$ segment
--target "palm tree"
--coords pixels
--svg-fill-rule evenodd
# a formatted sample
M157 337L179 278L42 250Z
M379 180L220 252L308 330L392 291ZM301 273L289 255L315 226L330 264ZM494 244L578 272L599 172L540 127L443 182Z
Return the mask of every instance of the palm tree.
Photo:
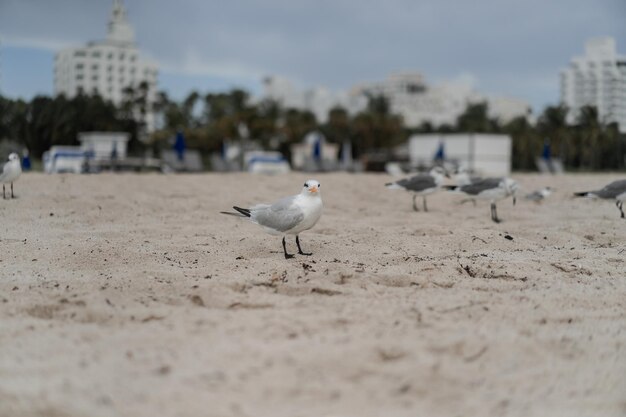
M512 166L514 170L532 170L536 169L535 162L535 158L540 154L542 143L541 139L534 127L530 124L525 116L521 116L512 120L503 127L503 131L509 134L512 139Z
M497 132L501 130L497 121L489 118L488 113L488 104L485 102L480 103L468 104L465 111L457 119L457 130L461 132L479 132L484 133L493 132Z
M194 111L197 103L200 97L199 93L196 91L191 91L187 96L182 103L182 112L184 119L184 127L189 128L193 128L195 127L200 123L195 120Z
M581 156L581 164L584 168L591 169L601 168L601 161L599 161L602 131L602 127L598 115L597 109L593 106L583 106L580 110L577 120L578 128L578 133L580 136L580 147L579 151Z
M553 153L560 156L561 159L566 166L572 165L573 157L572 150L575 154L575 148L572 144L568 143L568 139L571 135L567 123L567 118L568 110L566 106L562 105L550 106L546 107L540 116L537 123L537 130L544 138L548 139Z

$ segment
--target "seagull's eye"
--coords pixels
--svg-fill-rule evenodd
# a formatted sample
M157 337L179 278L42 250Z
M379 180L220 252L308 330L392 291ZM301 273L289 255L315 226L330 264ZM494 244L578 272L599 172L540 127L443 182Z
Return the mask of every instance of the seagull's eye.
M304 183L304 187L308 187L308 184L306 183Z

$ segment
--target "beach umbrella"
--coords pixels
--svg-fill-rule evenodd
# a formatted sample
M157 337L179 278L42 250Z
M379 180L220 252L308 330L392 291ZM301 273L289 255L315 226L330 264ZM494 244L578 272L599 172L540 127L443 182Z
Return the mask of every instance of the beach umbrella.
M439 144L439 146L434 156L434 160L437 161L444 161L445 159L445 155L444 144L442 140Z
M174 142L173 148L176 152L179 160L182 161L184 160L184 154L186 147L185 139L183 134L180 130L176 134L175 144Z

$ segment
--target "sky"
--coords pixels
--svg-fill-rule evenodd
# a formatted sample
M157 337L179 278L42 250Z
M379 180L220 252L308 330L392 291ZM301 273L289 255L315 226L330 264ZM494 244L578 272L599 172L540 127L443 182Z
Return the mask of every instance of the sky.
M262 79L270 74L286 77L302 88L324 86L333 90L343 90L364 82L381 81L395 71L420 71L429 83L460 79L471 80L478 93L524 99L538 112L559 102L559 73L574 56L583 54L585 41L592 37L611 36L617 41L618 52L626 56L626 0L229 0L125 0L124 4L141 52L159 64L159 87L175 99L181 99L194 89L202 93L244 88L253 94L262 93ZM105 37L113 0L0 0L0 95L30 99L36 94L53 94L53 61L55 52L64 47L77 46Z

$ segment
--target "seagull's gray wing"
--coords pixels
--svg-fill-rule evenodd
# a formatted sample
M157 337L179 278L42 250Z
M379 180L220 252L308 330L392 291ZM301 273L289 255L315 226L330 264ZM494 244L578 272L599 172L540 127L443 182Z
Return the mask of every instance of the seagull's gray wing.
M469 195L477 195L486 190L493 189L499 187L502 181L502 178L487 178L478 181L474 183L468 184L460 187L459 190Z
M626 180L618 180L609 184L600 190L593 193L599 197L606 199L615 198L619 195L626 192Z
M295 196L290 197L286 197L277 201L271 205L258 205L251 208L252 220L261 225L280 232L288 231L300 223L304 219L304 214L300 208L294 205Z
M8 174L10 164L7 162L5 163L4 163L2 171L0 174L0 181L3 181L4 179Z
M400 180L395 183L404 188L408 191L413 191L417 192L436 187L437 185L433 177L429 175L419 175L409 178Z

